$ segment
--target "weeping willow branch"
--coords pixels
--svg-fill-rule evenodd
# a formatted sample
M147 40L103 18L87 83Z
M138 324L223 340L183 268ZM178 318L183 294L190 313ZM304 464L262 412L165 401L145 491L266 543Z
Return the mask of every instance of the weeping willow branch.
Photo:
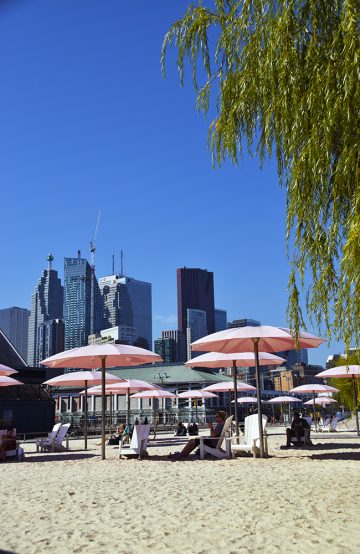
M329 338L343 339L347 345L359 343L360 329L360 194L359 171L360 160L359 75L359 0L207 0L190 6L182 19L174 23L164 38L161 61L164 76L167 48L175 45L181 84L183 84L186 64L190 64L193 85L197 95L197 109L207 113L210 108L212 95L215 99L216 116L209 129L209 143L214 163L220 165L227 158L236 164L246 143L250 155L258 155L261 164L267 156L276 156L280 184L287 189L287 238L291 264L288 312L290 324L296 333L303 322L300 299L305 296L308 315L320 326L325 324ZM203 86L198 86L199 74L204 81Z

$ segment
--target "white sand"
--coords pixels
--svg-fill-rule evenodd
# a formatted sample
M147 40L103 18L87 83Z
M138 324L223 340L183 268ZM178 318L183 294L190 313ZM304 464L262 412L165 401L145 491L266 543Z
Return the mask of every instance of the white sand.
M21 554L50 552L55 553L181 553L242 553L360 553L360 464L360 441L353 434L320 435L311 450L277 450L284 437L270 436L270 454L274 457L264 460L245 457L232 460L198 460L175 462L168 461L166 456L174 447L149 447L150 459L141 461L134 459L125 461L116 459L117 449L107 447L108 460L102 461L92 438L88 453L73 450L82 446L82 441L71 442L72 452L64 454L35 454L33 444L27 446L26 462L1 464L1 524L0 550Z

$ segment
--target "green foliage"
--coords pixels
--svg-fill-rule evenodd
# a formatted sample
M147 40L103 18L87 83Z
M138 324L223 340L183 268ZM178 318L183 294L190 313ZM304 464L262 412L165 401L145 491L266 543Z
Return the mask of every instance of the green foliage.
M357 403L355 406L354 397L354 387L353 380L345 378L335 379L335 378L330 380L330 385L339 389L339 393L334 396L339 401L339 405L343 405L350 410L354 411L359 408L360 398L360 379L357 378L355 382L357 394ZM339 358L335 364L336 367L350 365L360 365L360 350L350 354L348 356Z
M227 157L236 164L245 142L250 153L259 155L260 163L268 156L276 155L280 183L287 188L287 237L291 258L288 314L291 326L297 332L303 323L300 301L304 292L309 315L319 326L325 323L328 335L344 340L348 347L353 340L358 345L360 333L360 194L359 171L360 145L359 105L360 97L359 74L359 0L200 0L188 8L183 18L174 23L164 39L161 60L164 76L167 47L174 44L178 53L177 62L182 84L186 61L190 63L193 83L197 94L197 108L204 112L210 111L212 95L216 98L216 116L209 129L209 143L215 164L221 164ZM204 83L198 88L198 74L199 64L206 77Z

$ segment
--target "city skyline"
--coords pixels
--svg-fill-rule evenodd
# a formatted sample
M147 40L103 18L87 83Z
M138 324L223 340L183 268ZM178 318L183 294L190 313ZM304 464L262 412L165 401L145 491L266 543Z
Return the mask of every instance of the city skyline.
M153 347L154 349L154 340L161 337L162 332L165 328L176 331L178 327L177 321L177 317L173 311L173 315L159 316L155 309L152 315ZM326 359L328 355L342 350L341 344L332 349L325 345L320 349L325 352L320 355L319 349L311 350L309 352L309 363L316 363L325 365ZM235 309L228 309L226 310L229 319L239 319L239 312L242 316L241 310L236 311ZM173 304L176 304L176 280L173 273L174 289L175 289L174 293ZM60 274L61 281L63 282L64 276ZM257 314L252 313L250 316L257 317ZM109 265L109 268L112 263L112 256ZM247 320L251 321L251 318L244 318ZM1 309L8 308L5 306L0 308ZM25 306L23 306L24 309L29 309ZM175 268L174 272L178 269L182 268ZM186 335L184 339L186 343ZM99 277L98 280L102 278L104 277ZM101 265L101 259L99 265ZM155 285L155 291L156 289L156 283Z

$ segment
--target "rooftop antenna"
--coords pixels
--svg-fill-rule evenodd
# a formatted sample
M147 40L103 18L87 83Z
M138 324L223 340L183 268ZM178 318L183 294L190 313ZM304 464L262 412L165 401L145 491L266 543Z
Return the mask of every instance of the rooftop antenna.
M115 275L115 256L113 252L112 257L112 275Z
M47 257L48 265L48 269L49 271L52 270L52 263L54 259L53 255L50 252Z
M121 269L120 274L122 278L124 275L124 267L123 254L123 250L121 250Z
M91 293L90 316L90 334L95 334L95 249L95 242L98 232L100 221L101 213L100 209L98 212L96 224L95 229L92 240L90 242L91 264Z

